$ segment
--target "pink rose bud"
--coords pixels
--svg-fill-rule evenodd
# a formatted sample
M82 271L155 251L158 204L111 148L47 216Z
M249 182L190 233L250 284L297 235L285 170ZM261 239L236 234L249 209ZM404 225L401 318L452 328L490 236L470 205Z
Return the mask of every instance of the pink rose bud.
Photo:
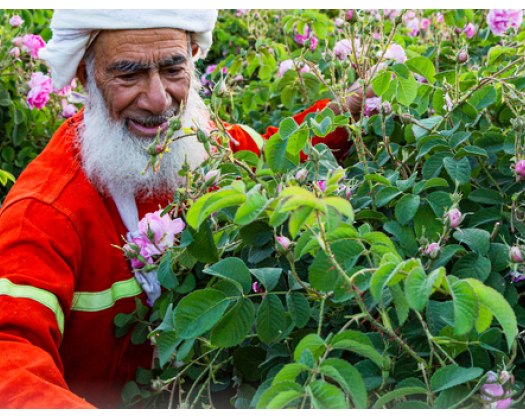
M520 177L522 178L525 177L525 160L522 159L517 162L515 166L515 174Z
M454 228L458 228L462 221L462 213L456 208L452 208L447 214L447 218L451 227Z
M321 180L317 182L317 185L322 192L325 192L327 185L327 184L326 180Z
M318 43L318 39L314 36L312 36L312 37L309 42L310 42L309 47L311 51L315 51L315 50L317 47Z
M468 40L469 39L470 39L475 35L476 31L475 27L472 23L468 23L463 30Z
M19 58L20 54L20 49L18 47L14 47L9 51L9 55L13 56L15 58Z
M459 52L458 55L457 59L459 63L464 63L468 61L469 57L468 53L465 51L463 50Z
M220 171L216 169L214 169L207 172L204 177L205 182L208 182L215 183L216 179L220 176Z
M444 15L441 13L437 13L436 16L436 21L437 23L441 23L444 22Z
M20 16L16 15L15 15L9 19L9 24L14 28L18 27L22 25L24 21Z
M19 36L12 39L12 42L14 45L19 47L22 46L23 42L23 37Z
M333 52L337 59L342 60L346 59L351 54L352 50L352 45L351 40L345 39L343 40L337 41L334 47Z
M423 18L420 23L422 31L423 30L427 30L429 28L431 21L430 23L430 19L426 18Z
M300 183L304 182L307 178L308 174L308 170L304 168L302 168L296 173L295 177L296 181L300 182Z
M336 18L334 21L335 26L340 27L344 24L344 20L340 18Z
M258 282L256 281L252 283L252 291L255 293L263 293L264 291L264 287Z
M283 236L278 236L277 235L276 240L278 244L284 251L288 251L291 242L287 237Z
M500 372L499 377L499 382L503 384L504 384L508 381L511 380L511 382L513 382L512 379L513 378L511 374L508 371L504 370Z
M435 242L432 242L434 243L430 243L423 251L423 255L424 254L428 256L433 259L436 258L439 253L440 249L440 247L439 243Z
M354 13L353 9L349 9L349 11L348 9L345 15L345 19L348 21L351 21L353 17Z
M510 246L509 255L510 259L514 262L519 263L523 262L523 259L521 251L519 247L517 246L512 246L511 248Z
M62 109L61 116L65 118L69 118L73 116L77 113L77 108L72 104L67 102L64 98L61 102Z

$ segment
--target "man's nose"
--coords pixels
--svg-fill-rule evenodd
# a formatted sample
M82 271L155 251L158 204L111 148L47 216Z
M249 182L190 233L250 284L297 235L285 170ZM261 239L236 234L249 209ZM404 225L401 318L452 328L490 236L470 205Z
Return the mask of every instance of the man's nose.
M149 111L150 113L158 115L163 114L171 108L172 104L172 98L165 86L159 74L160 73L153 72L148 78L144 87L143 91L139 97L137 104L139 108Z

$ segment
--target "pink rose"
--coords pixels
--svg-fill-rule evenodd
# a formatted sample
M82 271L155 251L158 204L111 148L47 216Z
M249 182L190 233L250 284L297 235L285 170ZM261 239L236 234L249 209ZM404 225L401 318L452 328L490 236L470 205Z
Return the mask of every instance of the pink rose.
M354 12L353 9L349 9L345 14L345 18L347 21L351 21L353 17Z
M286 72L295 68L294 60L290 59L284 61L280 63L279 68L277 73L277 77L282 77ZM300 69L300 73L304 73L309 71L310 69L308 65L304 64Z
M430 19L427 18L423 18L421 21L421 29L423 30L427 30L429 27L431 22Z
M235 15L235 16L239 17L244 15L248 13L249 9L237 9Z
M27 97L27 102L30 109L42 109L46 105L49 100L52 89L52 82L50 77L45 75L40 72L36 72L31 75L31 79L28 84L30 88Z
M501 374L499 380L497 375L492 370L487 373L487 382L480 387L481 399L485 401L486 407L498 409L508 409L512 403L512 398L505 396L510 396L511 392L509 389L505 390L503 386L508 380L512 380L512 376L508 373L502 377ZM504 381L507 376L508 378Z
M168 247L173 246L174 242L175 236L183 231L185 227L185 223L179 218L172 220L168 214L161 216L162 209L155 212L146 214L143 219L139 221L138 229L144 238L145 237L161 252L165 251ZM146 246L147 250L151 256L155 254L150 246Z
M38 35L31 34L23 35L22 41L23 45L22 50L30 53L33 59L38 59L39 50L46 45L45 41Z
M454 228L458 228L461 223L463 219L462 213L456 208L454 208L450 210L449 211L446 215L447 218L451 227Z
M515 166L515 174L521 178L525 177L525 160L522 159L518 161Z
M327 185L327 184L326 180L319 180L321 181L317 181L317 185L322 192L325 192Z
M294 38L294 40L298 45L304 45L305 42L309 39L310 35L310 29L308 25L305 25L304 28L304 34L299 33L296 29L295 31Z
M62 99L61 104L62 107L61 116L65 118L69 118L73 116L77 113L77 109L74 104L68 103L66 99Z
M444 22L444 16L443 14L438 12L436 15L436 21L437 23L441 23Z
M20 49L18 47L14 47L9 51L9 55L13 56L15 58L19 58L20 54Z
M435 242L428 244L422 251L423 254L428 256L433 259L436 258L439 253L440 249L440 247L439 243Z
M378 113L381 109L382 105L382 101L380 97L374 97L370 98L367 98L365 101L364 112L364 116L370 116L374 113Z
M386 52L384 56L384 57L388 59L392 59L397 62L399 63L403 63L408 59L404 50L400 45L393 43L392 43Z
M14 28L18 27L22 25L24 21L20 16L16 15L13 15L9 20L9 24Z
M519 247L517 246L511 246L509 252L509 256L512 261L516 263L520 263L523 262L523 259L521 251Z
M315 36L312 36L311 40L310 38L310 47L309 47L311 51L313 51L317 48L318 44L318 40Z
M472 23L468 23L463 30L467 38L467 39L471 39L475 34L476 33L476 29L474 25Z
M346 59L352 52L352 44L351 40L347 39L337 41L334 47L333 51L335 56L341 61Z
M334 23L336 27L340 27L344 24L344 20L340 18L336 18L334 21Z
M277 235L276 240L279 246L281 246L284 251L288 251L291 242L287 237L283 236L278 236Z
M523 10L517 9L491 9L487 16L486 21L490 29L494 35L501 36L506 33L509 28L519 28L523 20Z

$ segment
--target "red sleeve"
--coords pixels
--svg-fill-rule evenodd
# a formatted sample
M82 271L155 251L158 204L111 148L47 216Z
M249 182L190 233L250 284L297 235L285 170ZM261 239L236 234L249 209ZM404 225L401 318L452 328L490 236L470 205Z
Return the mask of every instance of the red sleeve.
M93 406L70 391L63 377L62 364L58 350L62 338L57 315L52 309L35 299L17 295L22 290L24 295L39 290L47 291L47 295L53 296L67 319L73 294L75 271L79 268L80 242L76 232L66 217L48 205L32 199L24 199L3 207L0 219L0 252L2 259L0 266L0 276L2 283L0 290L0 408L89 408Z
M341 127L323 138L315 136L311 139L312 144L324 143L333 150L338 159L343 159L347 154L351 144L348 140L348 133L346 129ZM239 125L229 125L228 130L234 141L231 142L231 147L234 152L242 150L247 150L252 151L259 155L260 152L255 142L247 132L242 129ZM293 118L298 124L302 123L308 114L321 111L330 103L330 99L324 99L318 101L307 109L293 116ZM262 136L266 140L279 131L276 126L269 126L266 131ZM301 151L301 161L306 160L306 156Z

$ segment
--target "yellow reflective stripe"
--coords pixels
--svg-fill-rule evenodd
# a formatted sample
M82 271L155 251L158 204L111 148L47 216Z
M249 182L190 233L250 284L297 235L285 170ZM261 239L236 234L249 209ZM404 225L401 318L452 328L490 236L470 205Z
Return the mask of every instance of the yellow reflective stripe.
M71 310L87 312L95 312L104 310L113 306L117 300L138 295L142 292L142 288L135 278L131 278L131 279L114 283L111 288L97 292L75 292L73 298Z
M55 315L60 333L63 334L64 328L64 314L58 299L54 294L48 291L27 285L21 285L15 284L5 278L0 278L0 295L5 295L16 298L24 298L33 300L49 308Z

